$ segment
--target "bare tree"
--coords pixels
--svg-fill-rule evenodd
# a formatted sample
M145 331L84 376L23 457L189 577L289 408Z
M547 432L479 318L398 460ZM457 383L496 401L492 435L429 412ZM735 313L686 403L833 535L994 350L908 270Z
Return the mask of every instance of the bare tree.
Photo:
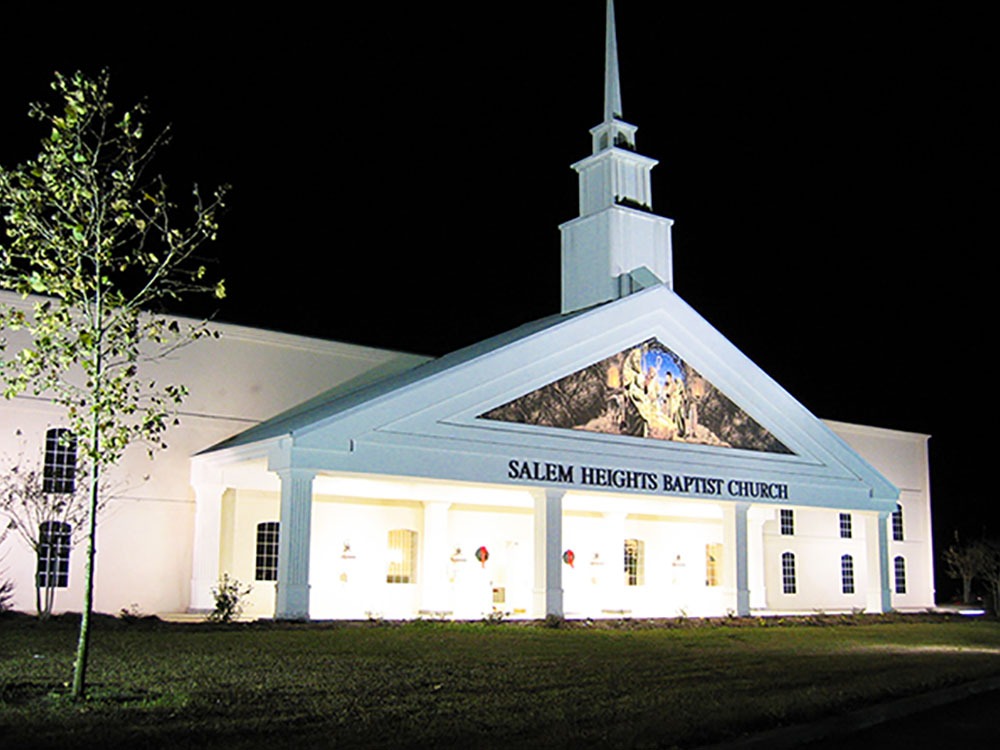
M980 545L983 551L982 569L981 576L987 587L988 599L992 613L996 616L1000 616L1000 539L993 538L984 540Z
M946 571L950 578L962 580L962 603L970 603L972 595L972 585L975 579L986 576L988 561L988 549L982 541L974 541L970 543L962 543L956 530L953 544L946 549L942 556L946 566Z
M51 482L46 486L43 469L25 459L23 455L19 461L14 462L0 474L0 514L8 519L5 532L21 538L34 553L38 562L35 578L36 608L39 619L46 620L51 614L56 592L71 550L86 538L89 497L88 488L82 483L73 482L71 486L64 485L57 488L70 491L52 491ZM98 513L108 504L109 497L102 492L98 504Z

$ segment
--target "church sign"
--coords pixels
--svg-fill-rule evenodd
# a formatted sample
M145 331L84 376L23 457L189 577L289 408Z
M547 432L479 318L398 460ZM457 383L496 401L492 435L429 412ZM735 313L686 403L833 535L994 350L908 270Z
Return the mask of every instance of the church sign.
M507 476L508 480L574 485L584 488L605 488L662 494L761 500L789 500L788 483L697 475L686 475L605 467L581 466L551 462L516 459L510 459L507 464Z

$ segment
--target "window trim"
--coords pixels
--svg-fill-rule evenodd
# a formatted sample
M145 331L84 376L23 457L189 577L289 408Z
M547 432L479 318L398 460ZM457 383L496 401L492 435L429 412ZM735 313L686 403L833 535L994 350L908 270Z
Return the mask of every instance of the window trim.
M905 541L903 518L903 509L901 504L897 503L896 508L892 513L891 517L892 533L893 541Z
M280 521L265 521L257 524L256 529L254 570L254 581L278 581L278 565L280 530Z
M706 560L706 570L705 585L708 587L716 587L721 585L721 579L723 546L721 543L707 543L705 546Z
M78 457L77 439L71 429L59 427L46 429L42 474L43 492L50 494L73 494L76 489L76 474Z
M781 556L782 593L786 595L793 595L797 594L797 581L796 558L794 553L790 551L784 551Z
M64 521L48 520L39 524L39 532L36 568L36 584L39 589L58 588L67 588L69 584L69 569L72 526Z
M782 508L779 511L779 525L781 536L794 536L795 530L795 524L794 509Z
M904 595L907 593L906 578L906 562L904 556L898 555L893 559L894 578L894 593Z
M848 512L847 513L841 512L839 515L839 522L840 538L845 539L849 539L853 538L853 525L852 514Z
M417 584L417 563L419 552L417 531L410 529L400 528L389 530L387 538L387 549L389 553L389 559L386 568L386 583L394 585L401 584ZM394 559L394 553L398 553L399 559Z
M624 582L627 587L645 586L645 544L644 540L633 538L624 539L623 550L623 560Z
M841 585L842 593L846 595L852 595L856 593L853 558L851 554L845 554L841 556Z

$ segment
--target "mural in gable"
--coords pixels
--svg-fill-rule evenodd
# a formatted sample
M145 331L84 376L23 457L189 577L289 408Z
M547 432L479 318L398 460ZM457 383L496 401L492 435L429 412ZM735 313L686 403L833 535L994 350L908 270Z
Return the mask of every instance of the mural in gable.
M601 433L786 454L792 452L671 350L654 338L618 353L480 415L483 419L589 431Z

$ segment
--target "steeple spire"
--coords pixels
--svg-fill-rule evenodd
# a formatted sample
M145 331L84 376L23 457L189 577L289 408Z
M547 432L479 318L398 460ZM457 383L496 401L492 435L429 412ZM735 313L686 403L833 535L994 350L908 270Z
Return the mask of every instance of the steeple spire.
M614 6L613 0L607 0L606 19L604 89L604 120L590 130L593 154L572 165L579 175L579 217L561 225L562 245L562 310L569 312L616 299L657 283L673 288L672 263L671 220L652 213L650 172L657 162L636 152L636 126L623 121Z
M622 117L622 107L615 22L614 5L613 0L608 0L606 10L605 68L604 109L604 122L606 123Z

